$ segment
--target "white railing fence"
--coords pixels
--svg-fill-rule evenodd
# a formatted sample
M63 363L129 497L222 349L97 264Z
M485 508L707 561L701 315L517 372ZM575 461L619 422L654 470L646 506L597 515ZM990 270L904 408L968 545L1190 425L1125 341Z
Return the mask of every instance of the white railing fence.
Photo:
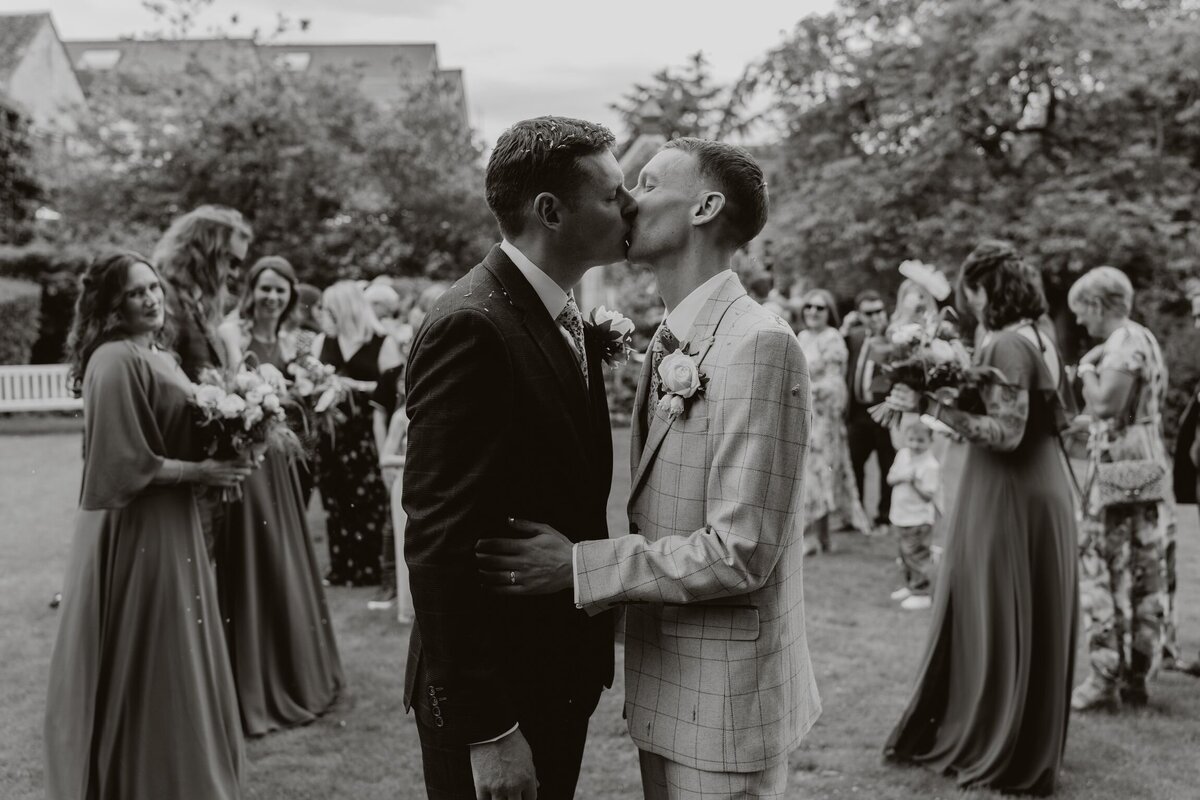
M38 411L77 410L82 408L82 400L72 396L67 364L51 365L0 365L0 413Z

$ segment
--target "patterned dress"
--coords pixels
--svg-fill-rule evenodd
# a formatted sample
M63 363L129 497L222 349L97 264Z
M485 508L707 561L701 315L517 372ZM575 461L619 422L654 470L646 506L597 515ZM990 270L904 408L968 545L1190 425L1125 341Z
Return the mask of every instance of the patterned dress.
M1128 321L1105 341L1098 371L1116 370L1134 377L1138 395L1131 425L1122 420L1103 420L1093 426L1089 443L1091 462L1086 485L1091 487L1081 527L1080 569L1082 606L1087 633L1092 680L1101 687L1114 688L1119 684L1143 691L1146 678L1157 657L1173 613L1168 571L1168 554L1173 565L1175 515L1173 498L1100 509L1093 475L1099 461L1157 459L1169 474L1170 464L1162 433L1161 412L1169 379L1162 353L1152 333L1138 323Z
M318 485L327 514L327 531L331 566L328 578L332 585L379 585L383 579L381 558L385 538L391 542L390 505L388 491L382 479L373 431L369 392L352 391L339 407L345 418L333 435L323 434L320 445ZM348 360L343 357L336 337L326 337L319 359L335 367L339 375L361 381L379 381L378 358L385 337L376 336L358 349Z
M835 328L828 327L818 333L804 329L797 335L807 361L812 390L813 415L808 453L805 468L805 526L830 515L829 531L850 528L865 533L869 530L869 523L860 499L851 464L844 415L848 398L845 376L849 354L843 338Z

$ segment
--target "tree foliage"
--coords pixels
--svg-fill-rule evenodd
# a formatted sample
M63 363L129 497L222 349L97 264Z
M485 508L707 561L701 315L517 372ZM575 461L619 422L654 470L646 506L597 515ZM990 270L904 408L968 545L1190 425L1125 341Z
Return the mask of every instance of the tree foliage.
M148 246L174 216L201 203L221 203L242 210L256 231L256 254L275 253L290 259L305 279L325 283L341 277L383 273L440 275L460 271L478 258L494 231L483 200L480 152L446 88L435 78L408 88L405 101L393 108L379 108L362 95L351 70L294 73L268 62L218 76L197 63L183 73L148 77L117 74L91 89L93 114L81 135L86 154L69 165L56 193L68 237L80 241L114 240Z
M645 132L660 133L668 138L695 137L722 139L744 130L749 120L744 104L747 98L746 85L740 82L728 88L713 81L709 63L702 52L693 53L681 69L665 68L654 74L649 82L635 84L618 102L609 105L620 115L630 142Z
M35 215L44 197L44 191L36 164L29 120L15 110L8 108L0 100L0 243L22 243L32 234Z

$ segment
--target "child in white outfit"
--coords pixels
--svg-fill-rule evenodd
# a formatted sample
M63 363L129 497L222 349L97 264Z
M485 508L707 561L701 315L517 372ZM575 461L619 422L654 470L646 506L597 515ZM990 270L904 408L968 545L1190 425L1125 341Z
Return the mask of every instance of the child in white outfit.
M929 608L934 565L931 555L932 531L936 516L936 502L940 484L940 465L931 450L933 432L918 418L914 418L904 426L904 447L899 449L887 477L888 484L893 487L890 510L890 521L899 542L899 552L905 585L892 594L892 598L901 601L902 609L911 610Z

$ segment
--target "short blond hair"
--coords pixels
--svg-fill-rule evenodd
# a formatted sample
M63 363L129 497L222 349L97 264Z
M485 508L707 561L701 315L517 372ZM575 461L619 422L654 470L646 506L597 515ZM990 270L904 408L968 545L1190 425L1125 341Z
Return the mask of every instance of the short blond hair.
M1131 313L1134 293L1131 281L1121 270L1110 266L1100 266L1090 270L1078 279L1071 287L1068 293L1068 306L1073 310L1088 302L1098 302L1104 311L1113 312L1126 317Z

